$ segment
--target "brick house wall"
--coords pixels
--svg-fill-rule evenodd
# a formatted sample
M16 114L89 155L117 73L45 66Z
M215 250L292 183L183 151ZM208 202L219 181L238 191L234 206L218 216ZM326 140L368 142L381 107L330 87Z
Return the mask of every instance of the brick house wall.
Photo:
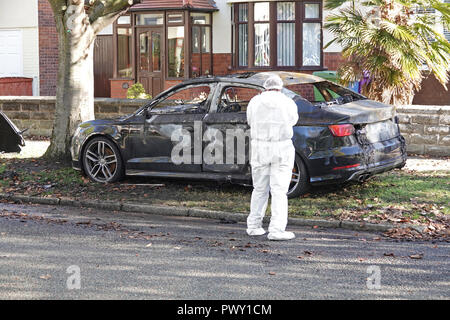
M38 0L38 15L39 37L39 63L40 85L40 96L54 96L56 93L56 88L58 68L58 39L52 10L48 1L46 0Z
M416 93L413 100L413 104L422 105L450 105L450 83L447 84L448 89L447 92L444 88L433 75L429 75L427 78L422 81L421 89Z

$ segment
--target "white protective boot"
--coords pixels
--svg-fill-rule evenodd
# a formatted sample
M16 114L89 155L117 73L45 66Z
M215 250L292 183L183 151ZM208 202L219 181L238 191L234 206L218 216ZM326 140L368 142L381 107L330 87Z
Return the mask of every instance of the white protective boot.
M263 235L267 232L262 228L253 228L251 229L247 229L247 234L250 236L258 236Z
M271 240L281 241L284 240L290 240L295 238L295 234L292 232L282 231L284 232L272 232L268 234L268 239Z

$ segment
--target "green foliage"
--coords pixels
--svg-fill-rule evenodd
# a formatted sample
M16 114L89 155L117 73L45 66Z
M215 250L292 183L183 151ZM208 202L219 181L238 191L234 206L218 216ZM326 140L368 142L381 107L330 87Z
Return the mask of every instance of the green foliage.
M142 84L138 82L134 84L127 90L127 98L130 99L150 99L152 98L151 95L147 94Z
M440 2L440 0L372 0L360 2L349 0L326 0L325 8L338 10L329 16L325 27L336 37L324 47L337 43L343 47L343 55L348 61L337 71L344 84L353 81L358 80L368 75L371 80L363 88L363 93L370 98L387 103L396 104L410 104L414 95L414 90L418 90L424 76L423 72L424 66L436 77L445 88L449 79L450 63L450 44L434 26L442 25L450 30L450 4ZM434 8L438 14L425 13L417 14L418 8Z

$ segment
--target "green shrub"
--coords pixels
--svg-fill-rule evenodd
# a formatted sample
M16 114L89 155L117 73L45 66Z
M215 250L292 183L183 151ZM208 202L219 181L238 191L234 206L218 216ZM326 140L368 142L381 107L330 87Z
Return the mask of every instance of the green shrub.
M133 84L127 91L127 98L130 99L151 99L152 97L151 95L146 93L144 88L142 84L138 82L138 83Z

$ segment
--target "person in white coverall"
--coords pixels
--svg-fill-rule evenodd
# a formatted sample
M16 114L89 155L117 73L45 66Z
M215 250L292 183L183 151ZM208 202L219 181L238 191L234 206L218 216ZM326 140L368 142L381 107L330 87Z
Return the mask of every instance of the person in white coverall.
M295 150L292 142L293 126L298 122L298 112L295 102L282 93L283 81L276 75L272 75L264 83L265 91L250 100L247 110L247 120L250 127L251 145L251 153L250 162L252 171L253 189L251 200L250 214L247 219L247 234L252 236L265 234L262 224L267 207L270 192L272 197L271 208L271 216L268 239L273 240L287 240L295 238L294 233L285 231L288 217L288 204L287 193L291 180L293 167L295 159Z

